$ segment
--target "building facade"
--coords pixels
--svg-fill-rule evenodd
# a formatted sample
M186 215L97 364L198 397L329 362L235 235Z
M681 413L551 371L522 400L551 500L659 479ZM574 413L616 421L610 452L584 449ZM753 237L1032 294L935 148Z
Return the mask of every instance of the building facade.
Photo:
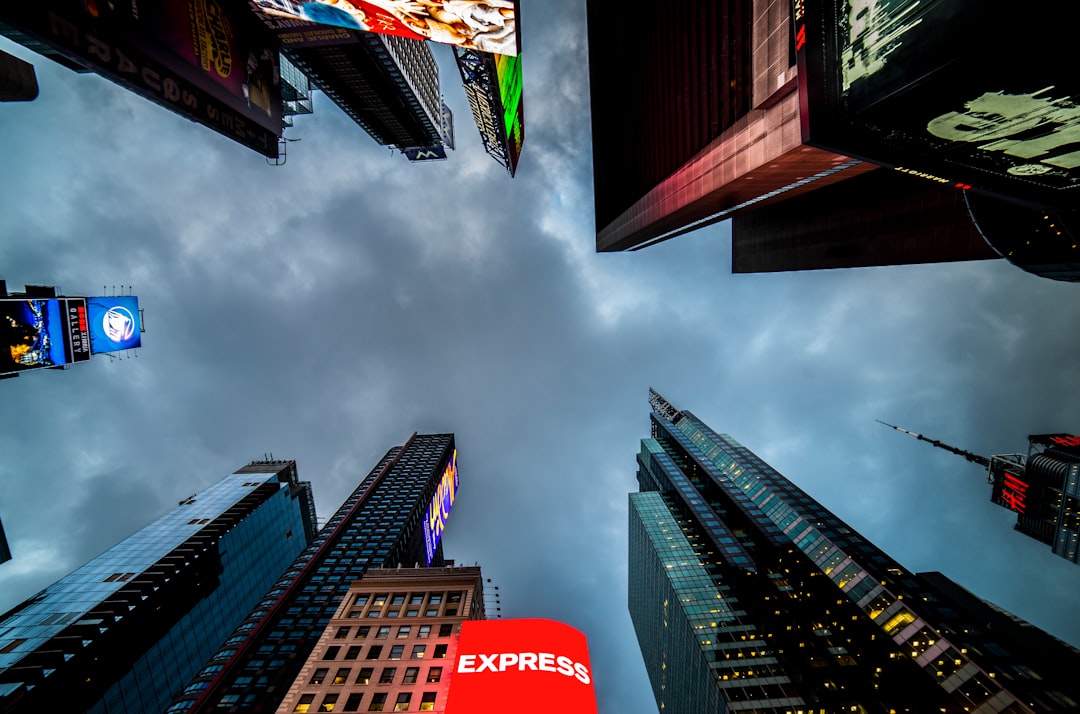
M463 621L485 617L480 567L371 569L349 589L279 708L278 713L333 711L445 711L448 687L456 657L457 642Z
M0 523L0 563L3 563L11 559L12 555L3 528L2 520Z
M991 628L963 603L978 600L939 574L915 574L904 568L732 438L715 432L689 412L679 410L652 391L651 437L643 440L638 458L639 492L630 495L629 609L659 708L671 712L1066 712L1080 708L1080 689L1068 674L1080 665L1080 652L1004 612Z
M252 462L204 491L185 499L172 511L0 617L0 709L6 714L23 711L158 713L171 703L178 682L190 679L275 580L314 537L316 526L310 484L298 480L294 461Z
M457 488L456 452L452 434L414 435L403 445L390 449L361 482L305 550L267 591L247 616L178 695L168 712L272 712L277 708L304 667L352 585L371 568L405 566L443 566L440 537Z

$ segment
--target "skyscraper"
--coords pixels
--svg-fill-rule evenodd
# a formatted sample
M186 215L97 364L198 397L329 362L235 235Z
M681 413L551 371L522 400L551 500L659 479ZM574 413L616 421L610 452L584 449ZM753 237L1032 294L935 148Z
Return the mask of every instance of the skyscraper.
M414 435L403 445L390 449L361 482L316 537L268 591L218 651L207 662L168 710L169 714L181 712L271 712L280 704L352 585L370 568L420 565L437 567L444 564L440 539L458 486L456 453L453 434Z
M2 520L0 522L0 563L10 560L12 556L3 528Z
M615 8L600 0L587 0L597 251L635 250L731 218L733 272L759 272L1003 258L1035 274L1062 280L1080 280L1079 216L1074 209L1080 185L1080 161L1050 155L1067 151L1066 134L1080 125L1080 113L1051 120L1052 106L1074 106L1078 89L1071 73L1058 79L1054 63L1040 57L1020 69L1021 50L990 68L974 27L993 15L972 1L932 0L919 5L849 2L817 5L796 0L690 0L659 14L647 0L628 0ZM1016 41L1068 46L1045 38L1046 15L1020 22ZM867 71L833 94L837 77L852 67ZM1057 85L1052 97L1036 97L1044 88ZM1018 145L1039 136L1038 146Z
M717 434L688 411L681 411L650 389L652 437L643 440L638 458L639 492L630 495L629 609L659 708L671 712L753 711L758 712L1054 712L1077 711L1080 691L1073 674L1080 665L1080 652L974 596L937 573L910 573L730 436ZM979 602L982 614L970 608Z
M0 617L0 708L4 712L161 712L171 701L177 682L191 678L279 575L315 535L315 519L310 484L298 481L294 461L266 461L251 463L202 492L183 500L176 508Z

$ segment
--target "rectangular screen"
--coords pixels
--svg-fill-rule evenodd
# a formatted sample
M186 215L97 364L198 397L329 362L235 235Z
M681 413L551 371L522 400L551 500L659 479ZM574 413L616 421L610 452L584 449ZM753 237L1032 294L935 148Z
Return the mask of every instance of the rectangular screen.
M512 57L500 55L496 57L496 69L499 86L499 95L503 110L503 123L508 145L511 175L515 174L523 143L524 134L523 87L521 55Z
M430 566L444 531L449 514L454 502L459 484L459 480L456 460L457 452L455 448L444 471L435 493L427 509L423 523L423 531L425 543L426 566Z
M64 301L60 299L22 299L0 298L0 374L15 372L38 368L63 365L69 362L65 338L68 327L66 319Z
M114 352L141 346L141 325L137 296L121 296L119 297L87 297L87 307L90 345L92 353Z

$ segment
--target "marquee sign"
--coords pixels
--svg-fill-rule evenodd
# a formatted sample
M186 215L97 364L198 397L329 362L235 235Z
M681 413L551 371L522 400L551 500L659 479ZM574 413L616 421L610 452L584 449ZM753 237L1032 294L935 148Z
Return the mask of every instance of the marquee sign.
M422 527L425 543L426 565L430 566L444 531L448 517L454 502L459 484L459 480L456 462L457 454L456 448L453 452L426 512Z

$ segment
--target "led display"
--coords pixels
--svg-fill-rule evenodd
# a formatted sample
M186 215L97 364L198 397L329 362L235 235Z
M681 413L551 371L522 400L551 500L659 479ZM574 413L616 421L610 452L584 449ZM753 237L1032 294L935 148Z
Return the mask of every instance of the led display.
M513 711L518 714L596 714L597 708L586 637L581 632L563 623L541 619L468 620L462 624L446 708L446 714L475 714L483 712Z
M1046 208L1070 208L1080 204L1080 78L1075 72L1069 8L1062 4L1036 12L1019 12L997 0L793 0L803 141L814 146L891 167L903 167L913 174L937 176L952 184ZM1001 22L1008 22L1008 34L1001 34Z
M496 56L496 69L499 87L499 95L503 110L503 124L508 144L511 176L515 174L523 143L524 135L523 86L521 56Z
M517 15L514 0L250 0L266 17L320 24L353 30L368 31L420 40L426 40L499 54L516 55L518 51Z
M69 363L64 334L68 331L65 312L65 301L58 299L16 299L0 298L0 374L15 372L43 367L57 366Z
M131 296L87 298L87 306L91 353L114 352L141 346L141 325L137 297Z
M1080 457L1080 436L1064 433L1053 434L1031 435L1028 438L1032 444L1036 444L1075 456Z
M423 531L425 543L426 565L430 566L444 531L449 514L454 502L459 484L459 480L456 461L458 453L455 449L444 471L435 493L427 509L423 523Z

